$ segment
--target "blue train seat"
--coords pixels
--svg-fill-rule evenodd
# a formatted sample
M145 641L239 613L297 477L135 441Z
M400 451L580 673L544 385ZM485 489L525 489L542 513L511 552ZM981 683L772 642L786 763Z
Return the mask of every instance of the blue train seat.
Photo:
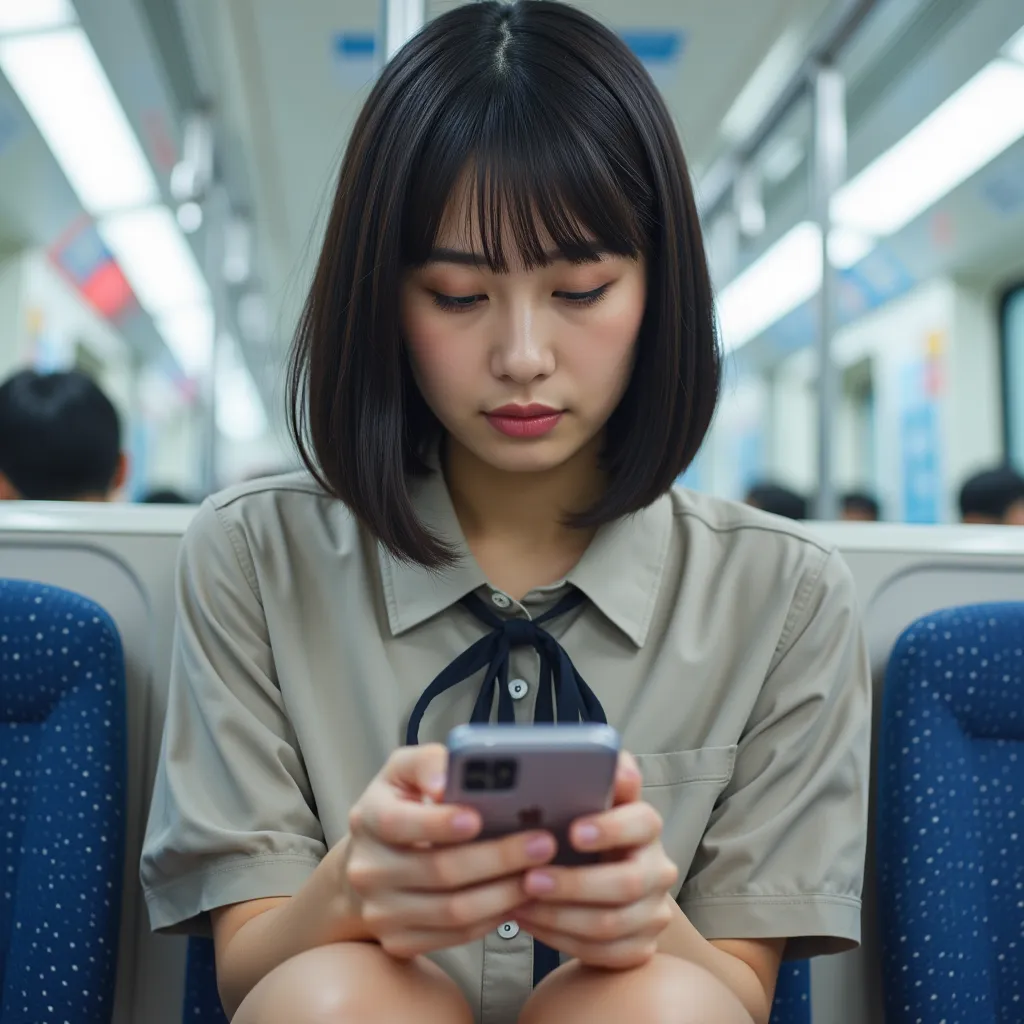
M909 626L893 649L886 680L878 774L878 863L885 1005L887 1024L938 1024L942 1021L999 1024L1024 1021L1024 615L1024 603L959 607L930 615Z
M0 580L0 943L0 1019L5 1024L103 1024L111 1020L116 970L125 840L125 670L120 638L109 616L99 606L72 592L25 581Z
M810 966L808 961L783 962L780 970L769 1024L811 1024L811 989Z

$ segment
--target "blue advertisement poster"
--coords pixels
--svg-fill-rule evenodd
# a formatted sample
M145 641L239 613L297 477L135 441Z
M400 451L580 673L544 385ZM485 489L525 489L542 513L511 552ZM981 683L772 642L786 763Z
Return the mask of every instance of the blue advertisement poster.
M938 404L927 386L928 366L924 359L905 366L901 376L900 442L903 490L903 518L907 523L932 524L942 521L943 485L940 461L941 439Z

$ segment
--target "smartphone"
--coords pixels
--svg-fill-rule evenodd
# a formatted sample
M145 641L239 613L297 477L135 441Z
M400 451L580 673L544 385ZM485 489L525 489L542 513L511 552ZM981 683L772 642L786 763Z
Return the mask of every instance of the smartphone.
M484 820L480 838L494 838L520 831L538 829L551 832L559 844L554 864L575 865L596 861L600 855L574 851L568 837L569 825L578 818L607 810L611 804L620 743L618 732L608 725L583 723L571 725L462 725L452 730L448 738L449 762L445 802L475 808Z

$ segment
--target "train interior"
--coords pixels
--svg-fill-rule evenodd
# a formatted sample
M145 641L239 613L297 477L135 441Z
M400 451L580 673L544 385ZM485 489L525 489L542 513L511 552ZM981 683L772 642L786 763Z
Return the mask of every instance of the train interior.
M871 652L877 749L893 650L911 624L946 608L1024 602L1024 528L960 524L959 485L979 468L1024 465L1024 9L1018 0L634 0L577 0L580 6L618 31L645 63L676 119L695 183L717 296L728 380L711 434L680 484L739 501L757 481L772 480L808 496L812 531L841 550L855 579ZM383 61L415 28L460 0L0 0L0 379L21 368L82 370L102 385L120 412L130 469L123 491L113 503L0 501L0 578L35 581L84 595L111 615L125 653L127 715L126 839L112 1024L173 1024L183 1019L186 940L150 934L137 868L166 706L177 550L200 499L224 486L296 464L285 430L282 366L312 270L338 164L351 125ZM808 1024L878 1024L885 1019L877 873L879 807L888 795L875 775L861 950L813 961ZM856 489L876 496L883 523L837 523L839 495ZM998 1016L961 1016L956 1023L1024 1020L1017 993ZM174 490L182 504L143 504L157 489ZM1018 854L1013 880L1020 909L1024 866ZM902 1020L943 1023L908 1006ZM1015 678L1014 706L1024 711L1024 680Z

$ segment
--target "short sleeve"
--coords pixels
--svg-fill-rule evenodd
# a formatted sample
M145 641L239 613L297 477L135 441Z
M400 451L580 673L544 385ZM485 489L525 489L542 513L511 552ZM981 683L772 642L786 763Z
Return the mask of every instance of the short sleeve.
M242 532L232 533L213 504L205 502L185 536L177 570L177 611L167 714L141 865L141 877L153 930L207 932L209 909L253 899L294 894L308 879L326 851L309 783L279 687L255 571Z
M697 929L708 939L787 938L787 960L843 951L859 944L869 791L871 678L852 577L837 553L824 553L803 575L774 658L738 747L735 771L712 816L679 897L680 906Z

